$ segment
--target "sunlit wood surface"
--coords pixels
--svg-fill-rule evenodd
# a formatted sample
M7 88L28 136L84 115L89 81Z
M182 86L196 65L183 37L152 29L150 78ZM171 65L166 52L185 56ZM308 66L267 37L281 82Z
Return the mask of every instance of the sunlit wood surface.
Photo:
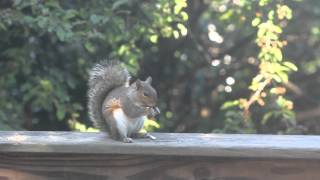
M0 180L5 179L13 180L62 179L164 179L206 179L229 180L288 179L316 179L320 177L320 137L316 136L254 135L199 134L152 133L158 140L140 139L135 139L134 143L129 144L111 140L103 133L54 132L0 132Z

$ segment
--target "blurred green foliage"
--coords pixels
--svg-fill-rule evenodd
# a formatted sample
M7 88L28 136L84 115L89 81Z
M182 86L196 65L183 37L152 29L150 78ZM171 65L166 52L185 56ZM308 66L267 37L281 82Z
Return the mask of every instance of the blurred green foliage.
M285 99L284 95L285 91L284 84L288 82L288 74L292 71L297 71L296 65L288 61L284 61L282 50L287 43L287 41L281 40L280 36L283 31L283 29L292 17L292 10L286 5L276 3L272 9L268 10L266 14L260 13L256 13L255 17L252 21L252 26L257 27L256 43L260 49L258 56L259 61L259 72L253 79L249 88L252 92L252 95L247 99L240 99L236 101L226 102L222 108L225 109L230 105L239 107L243 112L244 121L247 125L252 118L250 110L251 105L255 103L259 104L264 112L261 122L262 125L265 125L269 119L276 117L286 121L295 123L295 115L293 111L293 105L292 101ZM265 1L261 1L259 5L263 7L272 2ZM269 108L265 108L274 101L277 102L275 107ZM228 111L226 115L231 114Z
M142 55L142 48L156 42L159 37L177 37L186 35L186 28L181 23L189 18L182 9L187 6L184 0L169 1L159 0L151 3L125 0L113 1L62 1L50 0L46 1L36 0L21 1L20 0L1 2L0 20L0 29L1 37L0 42L1 50L1 76L0 85L1 89L0 114L0 129L67 129L65 120L74 119L75 114L81 114L83 120L85 116L87 70L93 63L106 57L121 59L127 64L130 71L135 74L138 69L138 60Z
M320 107L320 78L320 56L319 52L320 42L320 2L315 0L307 1L295 1L269 0L257 1L235 0L176 0L172 1L160 0L151 1L121 0L104 1L96 0L90 1L18 0L0 2L0 68L0 130L64 130L97 131L92 128L87 116L86 101L88 70L95 63L105 58L122 60L135 77L145 78L150 74L153 78L153 83L159 93L159 105L162 112L156 121L151 120L146 123L146 130L181 132L269 133L320 133L320 125L316 120L320 115L315 109Z

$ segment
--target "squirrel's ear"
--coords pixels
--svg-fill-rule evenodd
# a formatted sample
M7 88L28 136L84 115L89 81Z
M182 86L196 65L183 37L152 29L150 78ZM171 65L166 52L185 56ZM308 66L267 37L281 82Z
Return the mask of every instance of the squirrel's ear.
M142 88L141 82L142 81L138 79L135 81L136 87L137 91L138 90Z
M152 80L153 79L149 76L145 81L146 83L151 84Z

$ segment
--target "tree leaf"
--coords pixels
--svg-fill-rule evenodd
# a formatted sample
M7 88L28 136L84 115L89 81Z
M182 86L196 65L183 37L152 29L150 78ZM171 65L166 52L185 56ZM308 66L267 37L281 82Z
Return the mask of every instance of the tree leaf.
M261 19L257 17L253 19L251 24L252 24L253 27L257 26L261 21Z
M60 103L57 107L56 105L57 108L56 115L59 120L62 120L65 116L66 112L64 106L63 107Z
M282 63L284 64L284 65L294 71L297 71L298 69L298 67L294 64L292 62L286 61Z
M117 2L116 0L114 4L113 2L112 9L113 10L114 10L125 4L126 4L130 1L128 0L117 0Z
M239 100L234 100L236 101L228 101L224 103L220 109L223 110L233 107L238 106L240 104Z
M273 115L273 112L268 112L265 114L264 115L261 121L261 124L265 125L268 121Z

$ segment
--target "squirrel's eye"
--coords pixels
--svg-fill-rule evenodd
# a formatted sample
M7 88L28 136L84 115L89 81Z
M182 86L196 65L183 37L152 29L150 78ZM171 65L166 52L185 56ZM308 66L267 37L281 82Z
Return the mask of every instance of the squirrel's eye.
M146 92L144 92L143 95L147 97L150 95Z

